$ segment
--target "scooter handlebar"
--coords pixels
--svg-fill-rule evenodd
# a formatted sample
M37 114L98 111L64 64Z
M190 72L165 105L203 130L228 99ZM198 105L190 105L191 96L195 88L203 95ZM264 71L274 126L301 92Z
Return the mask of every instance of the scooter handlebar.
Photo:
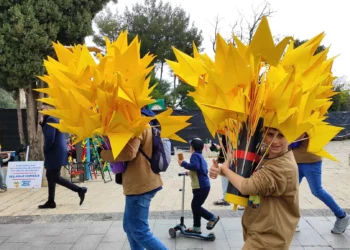
M178 176L184 176L188 175L184 172L185 173L178 173Z

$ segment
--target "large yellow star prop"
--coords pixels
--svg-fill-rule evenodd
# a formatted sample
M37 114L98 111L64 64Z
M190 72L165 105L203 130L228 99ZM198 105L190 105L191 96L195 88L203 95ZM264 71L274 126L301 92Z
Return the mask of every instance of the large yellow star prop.
M120 152L131 138L139 136L148 125L152 118L141 116L141 108L156 101L150 96L154 87L149 88L150 78L149 74L154 67L149 64L155 59L153 55L148 54L141 58L140 53L140 43L137 36L129 45L126 32L122 32L115 42L111 42L106 38L106 55L98 54L98 61L93 57L85 45L74 46L71 50L58 43L53 43L58 60L49 57L44 63L47 74L39 78L48 84L48 88L36 89L50 96L38 100L52 105L56 108L41 113L60 118L60 124L50 124L63 132L71 133L77 136L76 143L82 140L96 136L107 136L111 143L113 155L117 157ZM170 109L154 117L159 121L162 128L161 136L184 142L176 133L189 125L188 120L190 116L171 116L172 110Z
M212 135L229 131L230 139L238 137L239 130L234 128L229 124L238 124L238 128L245 124L252 136L260 118L264 118L264 126L278 128L290 143L306 132L310 134L310 144L307 151L335 160L323 148L342 128L335 127L324 123L327 111L331 104L330 99L335 93L332 88L332 82L334 78L331 71L334 58L327 59L328 49L315 55L315 51L322 41L324 34L320 34L294 49L292 37L286 37L277 45L275 45L266 17L264 16L250 44L245 46L238 38L234 37L235 44L226 42L218 33L216 47L215 60L210 59L206 54L199 54L194 45L194 57L189 56L174 48L177 62L168 61L171 68L184 82L194 87L194 92L189 93L202 111L208 128Z

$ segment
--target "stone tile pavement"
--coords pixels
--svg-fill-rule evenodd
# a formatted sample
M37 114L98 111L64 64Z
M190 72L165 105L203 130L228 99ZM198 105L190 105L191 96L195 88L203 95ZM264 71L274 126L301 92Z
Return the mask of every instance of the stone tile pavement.
M91 250L129 250L130 248L120 220L95 221L79 220L68 222L49 222L45 223L37 222L33 222L29 224L0 224L0 250L28 250L32 249L38 250L45 249L50 250L54 249L65 250ZM241 219L237 217L235 218L222 218L213 231L217 239L213 242L190 238L186 238L178 233L175 239L170 238L168 232L169 228L174 227L179 220L173 219L150 219L150 225L154 234L171 250L183 249L222 250L237 250L242 248L243 243L241 223ZM350 250L350 229L341 235L335 235L331 234L330 230L333 224L333 217L303 217L300 222L301 231L296 233L290 248L292 250L326 250L337 249ZM191 219L186 219L184 224L191 225ZM209 233L205 229L203 233Z
M108 213L123 212L125 204L121 186L111 182L105 184L100 177L96 180L88 181L79 185L88 187L88 192L83 206L78 205L78 195L58 185L56 191L56 197L57 209L51 210L38 210L37 206L47 200L47 188L35 189L12 189L5 193L0 193L0 216L46 215L51 214L73 214ZM350 168L349 164L350 140L348 141L332 142L327 145L326 149L341 161L340 162L324 161L323 172L323 183L326 190L331 193L340 206L344 208L350 208L350 194L348 191L350 187ZM181 193L179 189L182 185L182 179L176 175L179 172L184 170L177 165L176 159L173 159L168 171L162 175L163 183L163 190L159 192L152 201L150 210L162 212L177 210L181 210ZM300 209L328 209L325 205L311 194L310 190L305 179L300 186ZM220 178L211 181L211 191L204 206L208 209L231 210L231 207L218 207L211 204L222 195ZM185 210L190 210L190 202L192 197L189 177L187 178L186 187L187 191L185 205ZM189 154L185 154L185 158L189 159ZM207 158L208 164L211 162L211 158Z
M105 183L100 179L78 184L89 188L85 201L82 207L78 205L78 195L62 187L56 188L56 197L57 209L47 210L40 210L36 207L47 200L47 188L35 189L14 189L4 193L0 193L0 250L7 249L129 249L122 227L122 217L125 204L121 186L117 185L113 182ZM150 211L151 224L154 232L170 249L240 249L243 243L240 222L241 211L234 212L231 207L217 207L211 203L222 195L220 179L211 181L212 190L204 206L223 218L214 230L217 238L215 242L206 242L195 239L190 239L179 236L175 239L171 239L168 235L168 229L175 224L180 215L181 203L181 194L178 189L182 187L182 180L176 175L182 169L177 166L174 158L172 165L166 173L162 175L164 184L163 190L157 193L151 204ZM350 249L350 229L344 235L334 235L330 233L334 219L330 211L325 205L312 195L305 179L300 187L300 206L303 218L301 222L302 231L296 234L291 249L318 249L322 250L335 249ZM326 190L331 193L340 206L350 213L350 195L348 191L350 186L350 168L349 163L350 141L330 142L325 148L341 161L339 162L324 161L323 174L323 183ZM185 217L191 219L190 203L191 199L190 182L187 178L186 188ZM185 158L189 159L189 154L185 154ZM212 159L206 158L209 164ZM192 224L188 221L188 225Z

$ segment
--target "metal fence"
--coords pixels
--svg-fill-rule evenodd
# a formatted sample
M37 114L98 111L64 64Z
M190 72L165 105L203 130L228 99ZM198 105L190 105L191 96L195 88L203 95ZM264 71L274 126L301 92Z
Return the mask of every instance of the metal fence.
M16 109L0 109L0 143L2 146L2 150L14 150L20 147L20 142L18 132L17 112ZM198 137L205 141L210 140L216 141L216 139L211 136L207 128L206 128L203 116L200 110L174 110L173 115L181 115L192 116L189 122L192 124L178 133L178 135L187 141L195 137ZM338 126L344 127L344 130L339 133L333 140L339 140L346 139L350 138L350 112L330 112L328 115L327 121L332 124ZM27 142L26 119L26 114L24 109L22 114L25 137ZM188 144L183 143L174 141L173 140L172 145L181 148L188 148ZM160 113L157 110L156 113Z

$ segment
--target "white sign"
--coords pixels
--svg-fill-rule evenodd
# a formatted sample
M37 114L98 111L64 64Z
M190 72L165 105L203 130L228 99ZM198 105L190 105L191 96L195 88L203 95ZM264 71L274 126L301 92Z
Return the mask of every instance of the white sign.
M7 171L6 184L8 188L41 188L42 180L43 169L44 161L20 161L18 162L9 162L8 165Z

